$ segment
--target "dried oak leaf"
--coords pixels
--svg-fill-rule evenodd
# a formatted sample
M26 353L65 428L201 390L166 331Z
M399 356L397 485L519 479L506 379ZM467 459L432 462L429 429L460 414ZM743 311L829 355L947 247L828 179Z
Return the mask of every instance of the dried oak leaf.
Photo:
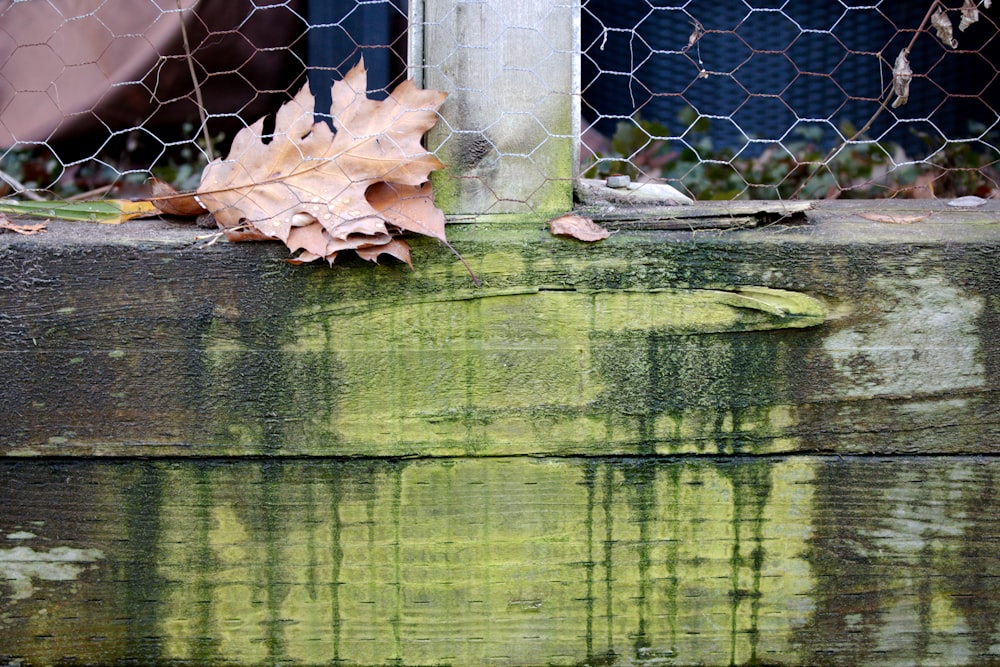
M444 214L434 205L428 174L444 165L421 145L422 136L434 125L446 93L419 89L410 80L401 84L383 101L367 98L367 75L362 61L331 87L334 132L323 122L314 122L314 99L307 86L277 111L273 136L265 143L263 119L236 134L227 159L214 161L205 168L197 196L227 235L244 234L282 240L296 255L296 263L324 258L332 264L340 251L351 250L372 262L385 253L409 263L409 247L397 237L403 230L433 237L446 243Z
M550 231L553 235L568 236L586 242L600 241L609 237L611 233L588 218L575 214L565 214L549 220Z

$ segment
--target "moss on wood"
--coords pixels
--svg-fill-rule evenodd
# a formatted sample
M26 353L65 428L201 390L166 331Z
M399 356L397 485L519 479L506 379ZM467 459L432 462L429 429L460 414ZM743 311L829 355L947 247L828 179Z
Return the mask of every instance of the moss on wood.
M291 267L281 262L282 249L264 244L199 246L191 229L133 222L113 234L90 225L54 224L52 237L4 238L0 261L4 282L0 296L7 332L0 361L11 418L0 424L4 454L298 455L377 456L500 454L766 453L827 450L833 433L840 451L990 452L996 430L998 286L992 261L1000 243L1000 227L983 212L943 211L913 226L883 225L853 218L850 206L827 206L810 212L811 223L748 230L695 232L630 229L594 246L551 237L540 221L455 224L449 234L483 280L478 289L447 249L430 242L415 243L416 270L400 266Z
M910 665L946 657L950 665L980 665L997 659L1000 610L993 581L1000 565L991 538L998 533L997 462L968 457L876 459L800 456L717 460L476 458L396 461L251 461L9 462L1 467L0 571L8 583L0 589L0 661L31 664L370 665L525 665L641 664L656 661L712 665L807 664ZM28 546L41 558L100 551L101 557L72 560L73 576L45 578L10 555ZM10 596L15 585L28 594Z

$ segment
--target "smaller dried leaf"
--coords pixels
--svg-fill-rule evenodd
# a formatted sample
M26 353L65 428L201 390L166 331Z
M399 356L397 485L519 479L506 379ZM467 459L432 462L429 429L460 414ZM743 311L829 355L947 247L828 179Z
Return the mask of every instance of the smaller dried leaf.
M591 242L603 240L609 237L611 232L601 227L588 218L575 214L565 214L550 220L550 232L555 235L572 237L582 241Z
M354 221L351 230L338 229L335 236L319 222L290 229L286 243L291 251L304 250L304 253L299 255L300 260L306 252L310 256L327 257L332 262L330 255L335 255L341 251L384 246L392 241L392 237L382 220L375 218L367 218Z
M157 178L151 178L150 183L153 196L148 199L159 211L165 214L186 217L197 217L209 212L194 195L180 193L168 183Z
M965 0L962 8L961 9L961 18L959 28L959 30L963 32L970 26L978 21L980 17L980 14L977 6L975 0Z
M271 237L265 235L254 228L248 227L239 227L235 228L221 228L224 235L229 242L245 242L272 241Z
M327 246L331 238L320 222L316 221L310 225L296 226L290 230L286 243L291 251L303 250L311 256L321 257L327 254Z
M913 73L908 60L908 49L903 48L898 55L893 68L893 92L896 96L895 100L892 104L892 108L897 108L907 103L909 95L909 87L913 77Z
M6 215L0 214L0 230L8 230L23 235L33 235L46 231L47 222L23 225L13 223L8 219Z
M701 23L696 20L692 20L693 30L689 37L688 43L686 48L689 49L694 46L697 42L705 33L705 31Z
M931 22L936 31L938 38L944 43L954 49L958 47L958 43L953 34L953 26L951 21L946 12L939 7L931 17Z
M307 263L313 262L321 258L320 256L307 252L301 252L298 256L285 259L284 261L293 265L301 265ZM332 266L336 257L336 253L332 256L326 258Z
M916 215L902 215L875 213L860 213L859 216L868 220L875 222L891 224L913 224L929 217L931 213Z

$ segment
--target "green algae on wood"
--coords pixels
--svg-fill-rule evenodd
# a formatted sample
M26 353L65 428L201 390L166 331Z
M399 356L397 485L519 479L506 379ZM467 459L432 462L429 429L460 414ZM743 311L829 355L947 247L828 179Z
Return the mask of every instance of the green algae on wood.
M826 308L820 301L808 295L763 287L740 286L727 289L684 289L672 288L617 290L545 288L498 290L481 289L462 293L398 302L387 300L342 305L332 309L320 306L293 315L303 321L320 323L325 315L339 335L370 345L372 349L387 349L401 345L446 347L453 330L482 330L476 335L484 341L491 340L545 343L603 333L646 330L673 335L683 335L809 327L824 323Z
M340 381L356 389L343 397L334 413L307 415L304 428L318 438L334 437L343 442L361 442L377 451L391 451L392 443L435 442L437 453L461 454L500 444L506 452L529 453L542 432L554 443L582 439L604 449L616 445L601 425L587 418L588 408L606 399L612 368L605 371L600 356L609 352L603 345L630 334L686 337L711 333L808 327L823 323L824 305L806 295L751 287L731 290L575 291L533 291L526 293L475 292L467 297L357 307L354 313L341 307L332 314L298 313L296 320L314 323L297 331L284 347L290 358L313 352L338 361Z
M1000 557L990 542L998 532L997 461L972 457L795 457L714 459L608 458L571 459L487 458L422 460L62 461L9 461L0 468L0 537L24 534L37 553L55 544L104 556L86 564L72 582L33 577L31 595L13 595L10 585L0 587L0 660L6 663L302 665L550 665L675 663L725 665L788 664L910 665L947 657L950 665L979 665L1000 659L1000 607L993 593Z
M817 205L810 224L735 232L621 231L597 246L552 238L539 221L453 225L449 233L484 282L477 290L449 251L430 242L415 243L416 271L403 266L289 267L280 249L266 244L191 245L197 233L161 223L129 223L112 236L99 226L54 223L48 237L2 238L0 305L8 333L0 342L0 400L14 408L0 424L0 451L5 455L209 455L408 456L415 455L767 453L827 450L831 434L842 452L990 452L999 423L995 406L1000 394L999 284L992 269L1000 244L1000 226L975 212L941 211L929 220L904 227L849 220L856 205Z

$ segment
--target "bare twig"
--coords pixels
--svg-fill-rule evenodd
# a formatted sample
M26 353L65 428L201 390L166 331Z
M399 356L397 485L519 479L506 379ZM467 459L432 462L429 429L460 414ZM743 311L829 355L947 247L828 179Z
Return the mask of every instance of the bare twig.
M460 253L447 241L443 239L438 239L442 244L448 248L463 265L469 274L473 283L477 287L481 287L482 283L478 278L471 267Z
M42 201L44 198L31 191L17 179L3 170L0 170L0 180L6 183L16 191L16 193L24 196L29 199L37 201Z
M180 24L183 43L188 67L192 81L194 92L202 127L203 138L205 142L205 148L208 160L211 161L215 159L211 137L208 131L207 124L207 117L200 86L194 65L194 61L191 49L185 20L183 14L183 10L181 6L181 0L177 0L177 7L180 12Z

